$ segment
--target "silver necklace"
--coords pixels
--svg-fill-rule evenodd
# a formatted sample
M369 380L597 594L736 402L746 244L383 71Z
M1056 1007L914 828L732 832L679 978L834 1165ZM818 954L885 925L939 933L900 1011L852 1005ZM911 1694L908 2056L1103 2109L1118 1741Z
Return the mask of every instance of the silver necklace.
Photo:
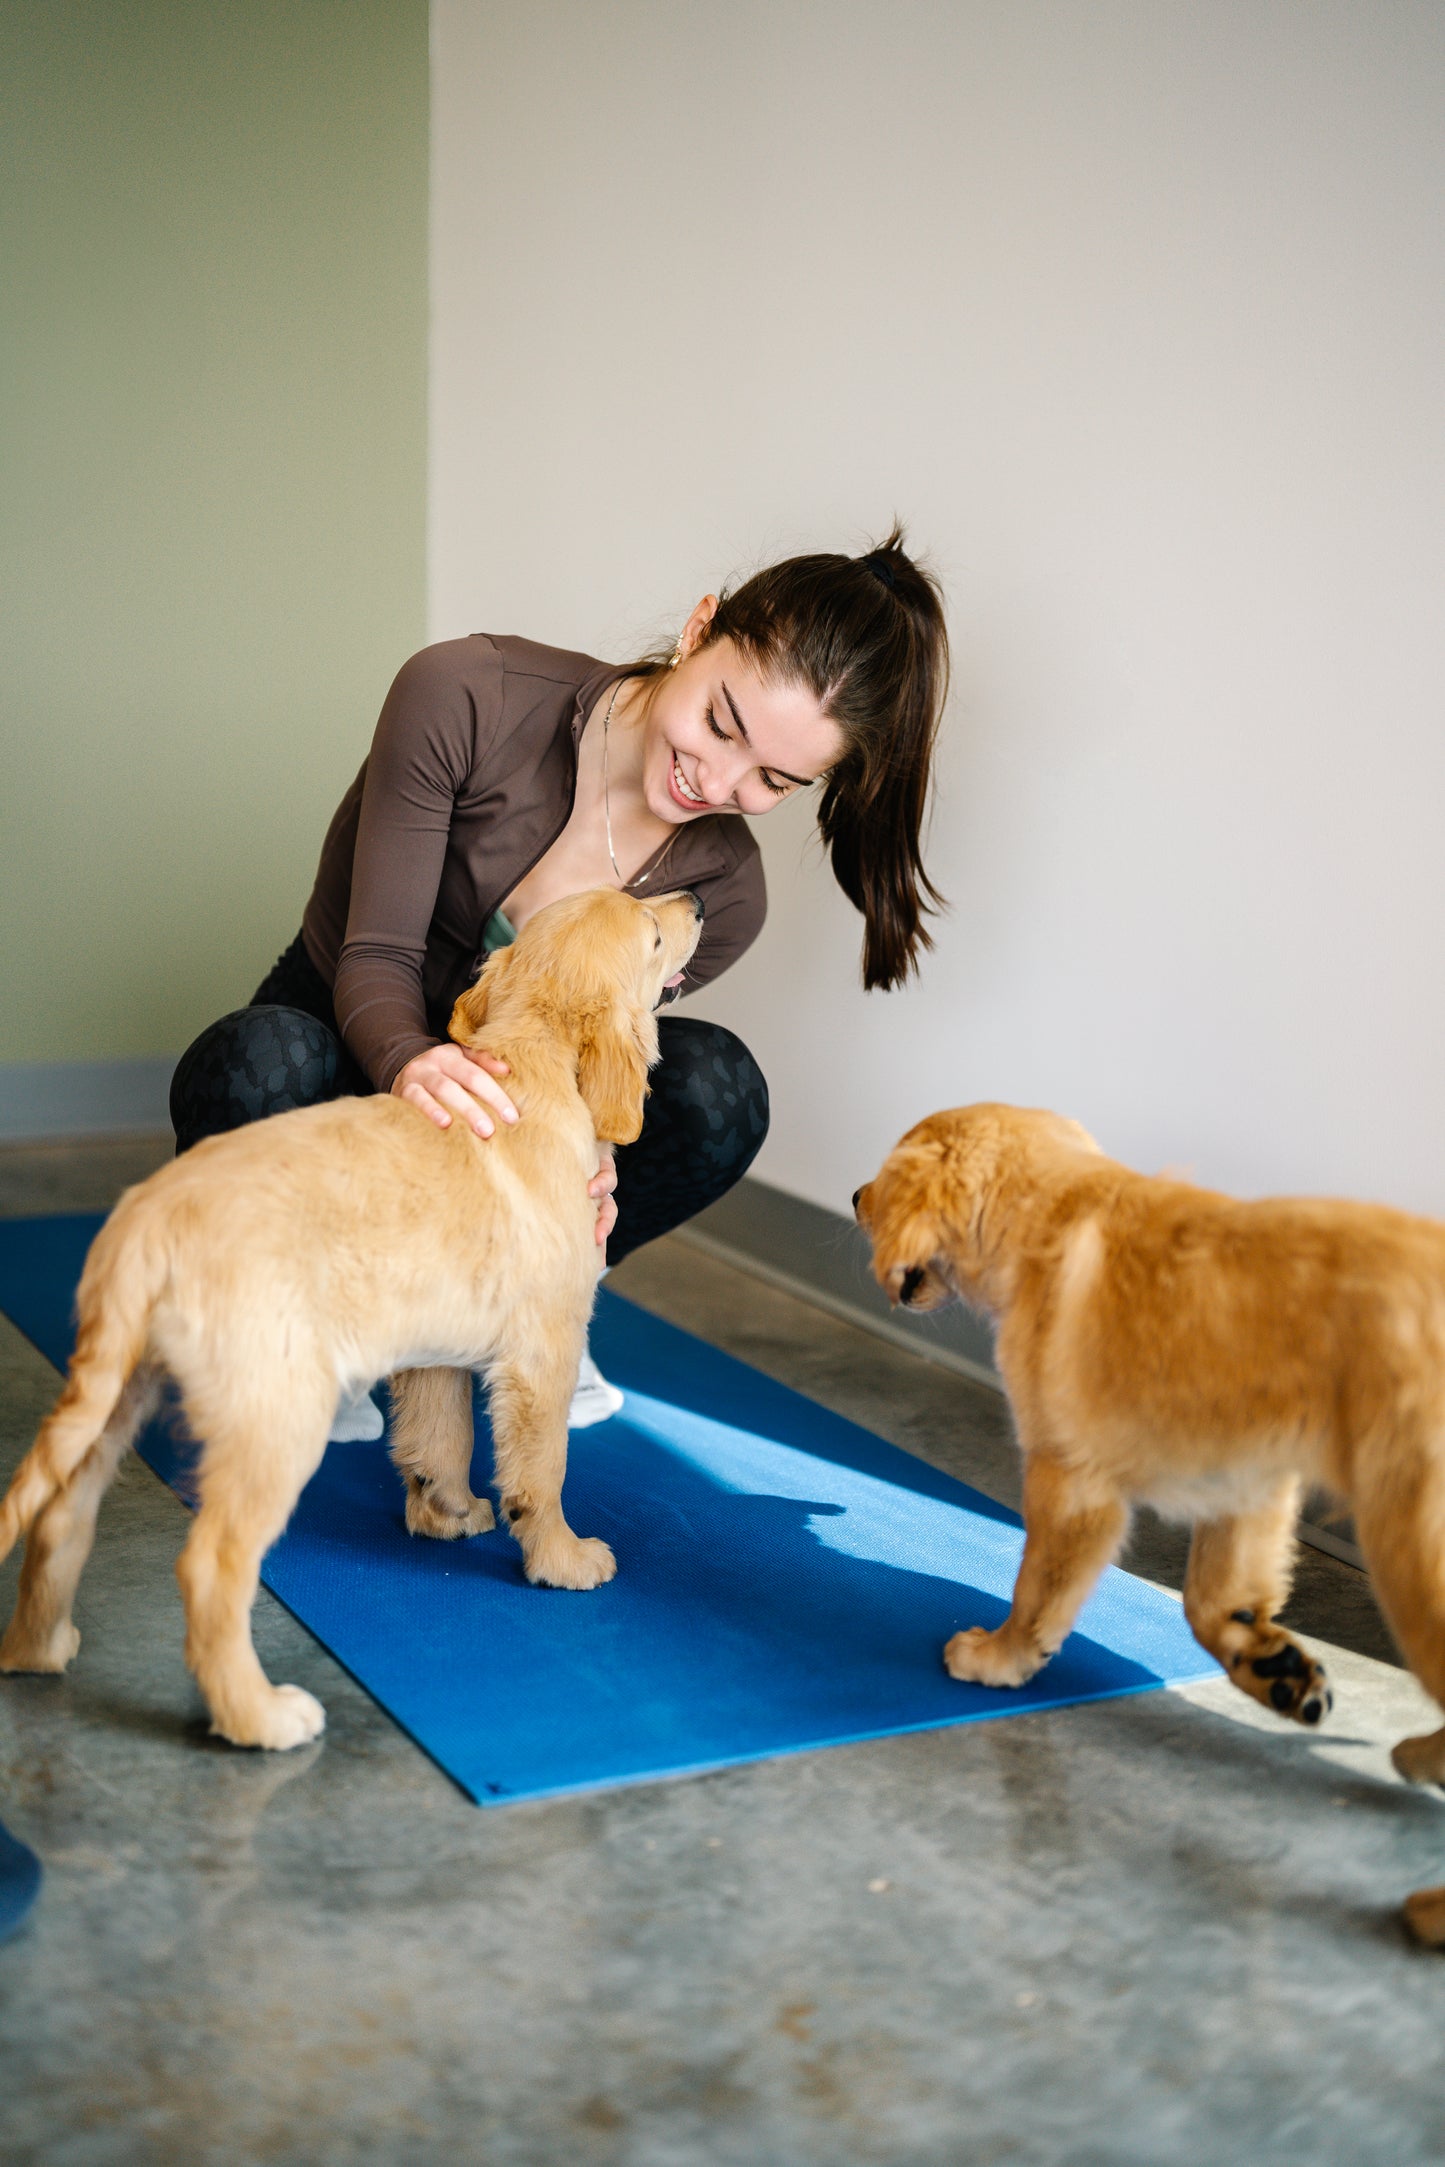
M603 721L603 759L604 817L608 852L614 874L620 886L625 889L639 885L650 873L657 870L670 851L676 833L670 834L660 857L648 863L631 881L624 880L614 850L610 814L609 769L609 731L611 716L624 679L619 679L613 690Z

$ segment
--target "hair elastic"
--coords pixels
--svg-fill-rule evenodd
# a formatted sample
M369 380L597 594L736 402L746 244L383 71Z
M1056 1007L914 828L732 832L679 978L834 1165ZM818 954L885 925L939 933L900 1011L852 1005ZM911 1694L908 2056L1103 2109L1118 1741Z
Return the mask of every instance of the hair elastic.
M872 575L892 593L897 593L897 584L893 569L886 554L882 552L870 552L858 560Z

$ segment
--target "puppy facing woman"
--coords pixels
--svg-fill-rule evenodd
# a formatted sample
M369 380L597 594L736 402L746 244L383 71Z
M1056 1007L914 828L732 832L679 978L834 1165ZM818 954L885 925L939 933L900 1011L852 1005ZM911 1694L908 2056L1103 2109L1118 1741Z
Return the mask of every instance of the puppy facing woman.
M798 791L819 786L818 821L837 881L863 916L864 986L885 989L903 982L930 941L923 916L937 897L922 867L921 835L949 659L941 595L893 533L860 558L827 553L790 558L695 606L671 652L622 666L511 636L475 635L430 646L404 664L386 698L368 757L332 819L299 933L244 1007L207 1028L180 1060L170 1096L179 1149L252 1120L347 1093L393 1092L441 1127L464 1120L483 1138L517 1118L498 1059L448 1041L445 1020L491 949L507 942L543 904L605 883L641 896L687 887L705 904L704 932L678 994L707 986L743 954L762 928L767 903L758 846L747 825ZM768 1092L755 1060L734 1033L691 1017L664 1017L643 1132L596 1177L597 1235L614 1262L714 1202L746 1172L767 1134ZM584 1358L572 1424L603 1419L621 1400ZM337 1436L379 1435L382 1419L370 1400L338 1409Z

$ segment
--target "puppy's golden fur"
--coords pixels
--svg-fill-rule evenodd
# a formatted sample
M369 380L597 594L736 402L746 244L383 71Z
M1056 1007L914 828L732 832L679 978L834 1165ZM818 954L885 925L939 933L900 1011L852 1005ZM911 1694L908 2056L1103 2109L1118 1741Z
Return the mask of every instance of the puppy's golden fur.
M267 1681L252 1647L249 1619L261 1561L322 1457L338 1395L392 1375L394 1459L407 1480L406 1524L415 1533L450 1538L493 1526L492 1505L470 1495L470 1371L485 1368L490 1385L497 1490L531 1580L571 1589L594 1588L616 1570L606 1544L577 1538L561 1512L568 1411L601 1261L587 1184L599 1167L598 1141L630 1143L640 1131L661 988L694 951L701 908L687 892L649 902L601 889L542 909L455 1006L451 1035L505 1058L520 1120L483 1142L459 1119L443 1131L394 1096L350 1099L287 1114L201 1144L124 1196L91 1247L78 1293L78 1341L65 1388L0 1505L0 1558L26 1533L16 1610L0 1647L0 1669L63 1671L80 1643L70 1612L103 1492L170 1372L202 1448L198 1511L177 1567L187 1616L186 1652L219 1733L235 1743L286 1749L318 1735L325 1713L312 1695Z
M1184 1594L1190 1627L1240 1689L1290 1719L1317 1724L1331 1705L1322 1667L1274 1622L1289 1593L1297 1512L1305 1484L1319 1484L1349 1503L1380 1603L1409 1666L1435 1699L1445 1702L1445 1226L1378 1206L1320 1200L1236 1201L1172 1178L1146 1178L1106 1157L1081 1126L1053 1114L988 1104L937 1114L913 1128L854 1202L883 1290L914 1309L932 1309L955 1294L997 1320L997 1357L1024 1456L1025 1548L1009 1616L998 1629L959 1632L943 1652L952 1676L1001 1687L1022 1684L1057 1651L1100 1572L1119 1549L1136 1502L1195 1523ZM1445 1782L1445 1728L1398 1745L1394 1765L1411 1781ZM1420 1938L1445 1943L1445 1889L1412 1896L1406 1913Z

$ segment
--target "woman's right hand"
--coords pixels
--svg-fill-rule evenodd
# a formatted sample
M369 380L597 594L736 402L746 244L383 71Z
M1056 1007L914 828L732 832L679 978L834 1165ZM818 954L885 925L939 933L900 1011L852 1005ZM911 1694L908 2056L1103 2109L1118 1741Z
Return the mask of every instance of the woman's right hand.
M391 1086L391 1093L418 1107L440 1128L450 1127L454 1114L466 1121L479 1138L490 1138L495 1131L494 1115L510 1125L519 1119L517 1110L496 1079L509 1073L507 1062L486 1052L469 1050L449 1041L425 1049L399 1070Z

